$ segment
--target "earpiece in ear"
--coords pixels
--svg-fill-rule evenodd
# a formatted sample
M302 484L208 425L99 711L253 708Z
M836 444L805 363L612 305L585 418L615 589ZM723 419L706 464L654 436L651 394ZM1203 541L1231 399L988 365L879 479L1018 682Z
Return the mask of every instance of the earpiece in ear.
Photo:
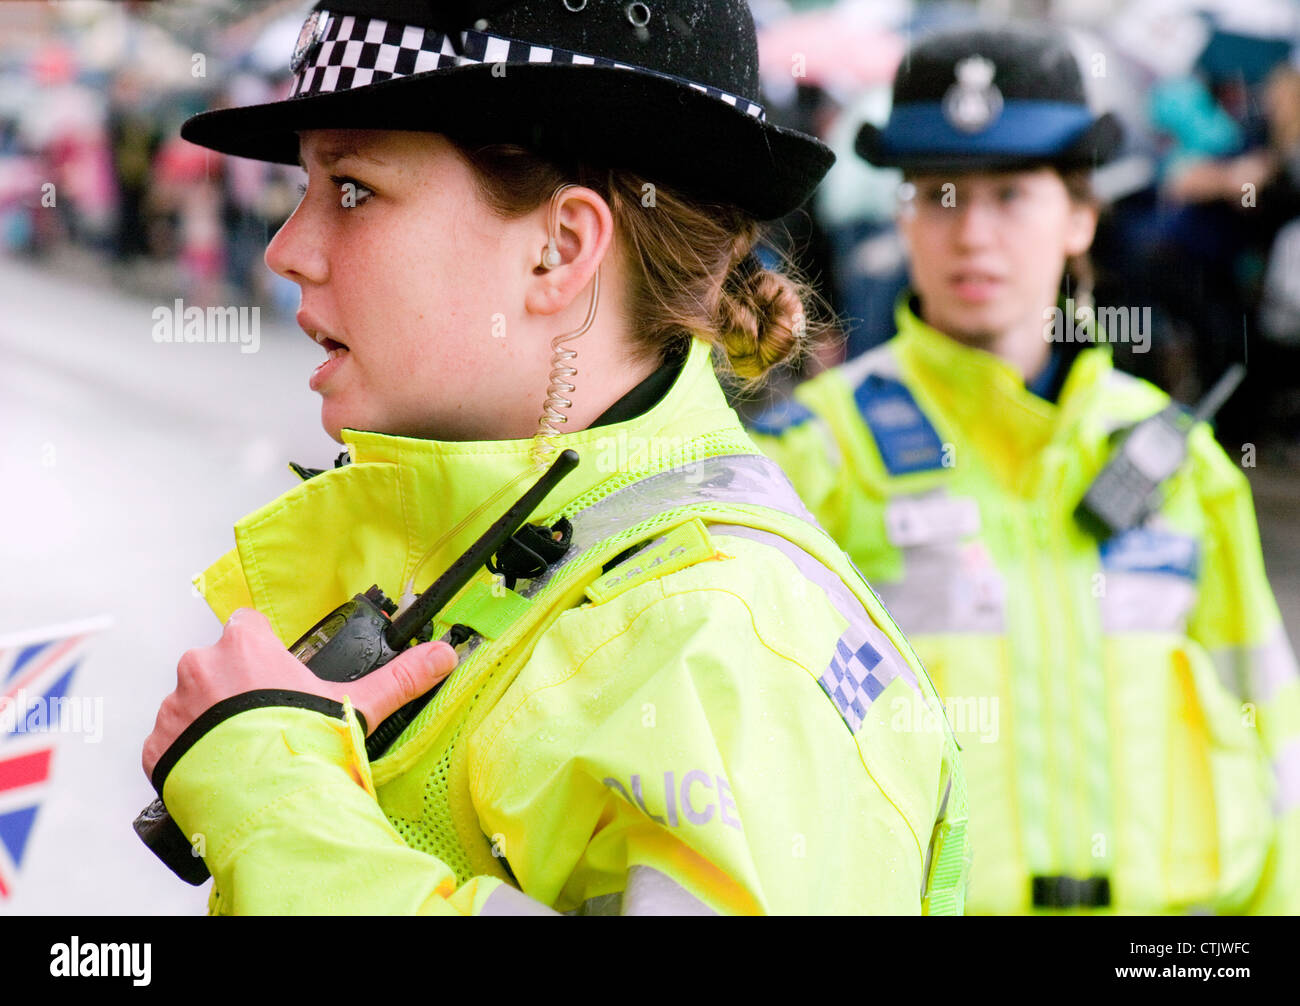
M549 270L559 266L562 260L554 238L549 239L547 248L542 255L541 264L542 268Z

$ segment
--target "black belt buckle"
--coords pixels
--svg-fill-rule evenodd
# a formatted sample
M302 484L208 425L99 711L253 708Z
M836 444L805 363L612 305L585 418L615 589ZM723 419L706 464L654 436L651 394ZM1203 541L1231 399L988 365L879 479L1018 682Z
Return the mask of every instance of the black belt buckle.
M1095 908L1108 907L1111 903L1110 883L1108 876L1101 875L1083 878L1065 876L1033 876L1032 881L1032 900L1034 908L1065 909L1079 907Z

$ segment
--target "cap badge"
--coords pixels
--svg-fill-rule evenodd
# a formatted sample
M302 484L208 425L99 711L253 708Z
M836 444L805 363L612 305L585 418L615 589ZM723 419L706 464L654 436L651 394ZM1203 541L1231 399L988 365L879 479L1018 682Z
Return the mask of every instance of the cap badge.
M324 10L314 10L305 21L300 31L290 62L290 70L296 74L311 58L322 41L330 14Z
M1003 95L992 82L997 71L993 62L980 56L971 56L957 62L955 68L956 83L951 86L944 96L942 104L945 117L956 129L969 133L979 132L988 127L999 115L1003 106Z

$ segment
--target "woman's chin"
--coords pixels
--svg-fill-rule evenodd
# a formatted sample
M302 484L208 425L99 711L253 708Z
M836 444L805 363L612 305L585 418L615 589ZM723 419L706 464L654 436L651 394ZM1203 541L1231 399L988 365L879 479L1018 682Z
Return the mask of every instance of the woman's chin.
M364 430L368 428L357 416L339 407L338 403L327 399L322 403L321 416L321 424L326 433L339 444L343 442L341 434L344 429L351 429Z

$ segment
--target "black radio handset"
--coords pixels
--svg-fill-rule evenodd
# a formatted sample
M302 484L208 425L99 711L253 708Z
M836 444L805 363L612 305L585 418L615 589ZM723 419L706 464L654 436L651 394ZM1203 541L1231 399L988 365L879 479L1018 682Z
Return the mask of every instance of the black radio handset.
M502 550L559 481L577 466L579 457L572 449L562 451L545 474L443 573L400 614L393 617L397 607L376 584L341 605L305 632L288 650L321 679L338 682L356 681L392 660L422 634L433 620L487 562ZM146 845L178 876L192 885L200 885L210 876L205 864L158 798L135 819L134 828ZM383 720L366 741L367 756L374 760L393 742L437 691L436 687Z
M1076 518L1101 541L1141 524L1159 505L1159 488L1183 465L1187 452L1187 438L1197 423L1211 418L1231 395L1244 376L1246 370L1240 363L1232 365L1192 411L1175 402L1129 429L1117 445L1110 459L1088 489L1076 510Z

